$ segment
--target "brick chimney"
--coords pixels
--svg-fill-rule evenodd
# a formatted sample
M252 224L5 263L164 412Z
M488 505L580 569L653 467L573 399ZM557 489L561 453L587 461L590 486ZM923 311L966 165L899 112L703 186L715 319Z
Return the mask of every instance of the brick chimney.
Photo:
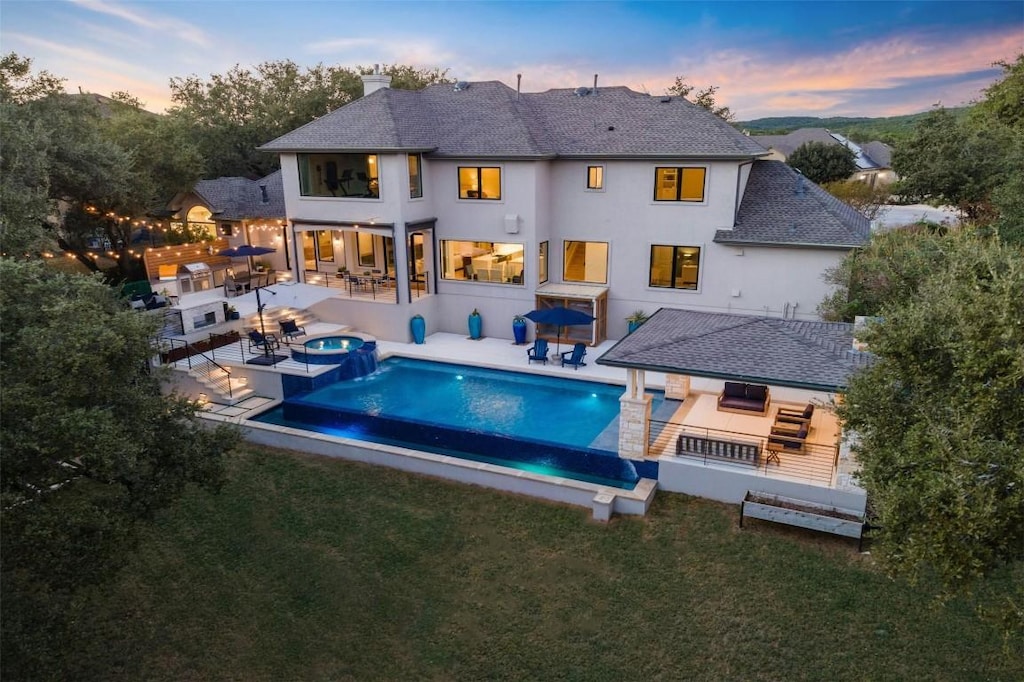
M364 97L380 89L390 87L391 80L391 76L381 74L379 68L379 64L374 64L374 74L362 75L361 77L364 87Z

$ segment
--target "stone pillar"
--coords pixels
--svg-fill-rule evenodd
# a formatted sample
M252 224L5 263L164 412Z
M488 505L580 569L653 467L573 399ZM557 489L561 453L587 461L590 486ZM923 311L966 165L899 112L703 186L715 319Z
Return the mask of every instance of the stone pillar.
M683 400L689 396L690 390L690 375L666 374L665 387L665 397L668 399L679 400Z
M618 452L621 458L642 459L647 457L650 426L651 405L652 399L650 395L642 394L636 397L630 397L628 390L620 399L619 432Z

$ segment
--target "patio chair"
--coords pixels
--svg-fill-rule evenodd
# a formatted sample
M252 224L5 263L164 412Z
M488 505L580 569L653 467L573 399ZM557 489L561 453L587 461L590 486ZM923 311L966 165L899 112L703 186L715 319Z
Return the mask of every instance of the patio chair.
M575 370L587 364L583 360L586 354L586 345L581 342L577 342L571 351L561 352L561 363L563 367L567 365L572 365Z
M246 287L244 283L238 282L231 276L226 276L224 282L224 287L225 297L231 297L240 295L246 293Z
M533 346L527 349L528 359L528 364L537 361L546 364L548 361L548 342L544 339L537 338Z
M812 417L815 407L813 403L808 403L804 409L799 411L780 407L776 414L775 423L802 424L808 424Z
M255 349L264 352L268 352L272 350L280 348L280 342L274 334L270 333L265 335L254 329L248 332L249 342L249 350L252 351Z
M304 326L297 324L294 319L283 319L279 321L281 333L286 341L292 339L307 335Z
M784 452L797 454L803 452L805 440L808 434L808 425L804 424L796 431L789 428L772 427L769 438L767 448L770 453L775 453L776 456L769 458L778 461L777 452Z

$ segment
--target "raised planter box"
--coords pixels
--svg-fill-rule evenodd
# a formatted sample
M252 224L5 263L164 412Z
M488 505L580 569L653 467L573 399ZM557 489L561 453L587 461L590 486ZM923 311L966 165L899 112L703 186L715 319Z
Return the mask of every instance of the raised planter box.
M753 518L790 525L857 539L860 547L866 525L862 514L853 510L838 508L813 502L756 491L748 491L741 504L740 527L743 528L743 518Z

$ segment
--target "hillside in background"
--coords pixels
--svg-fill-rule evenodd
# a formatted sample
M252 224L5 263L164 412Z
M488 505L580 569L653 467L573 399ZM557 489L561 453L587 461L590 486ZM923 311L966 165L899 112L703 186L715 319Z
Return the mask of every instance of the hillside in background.
M823 118L807 116L772 117L736 122L734 126L753 135L782 135L801 128L825 128L842 134L857 142L868 142L876 139L892 145L907 136L919 120L925 116L927 112L891 117L835 117ZM947 109L957 116L964 116L969 111L969 107Z

